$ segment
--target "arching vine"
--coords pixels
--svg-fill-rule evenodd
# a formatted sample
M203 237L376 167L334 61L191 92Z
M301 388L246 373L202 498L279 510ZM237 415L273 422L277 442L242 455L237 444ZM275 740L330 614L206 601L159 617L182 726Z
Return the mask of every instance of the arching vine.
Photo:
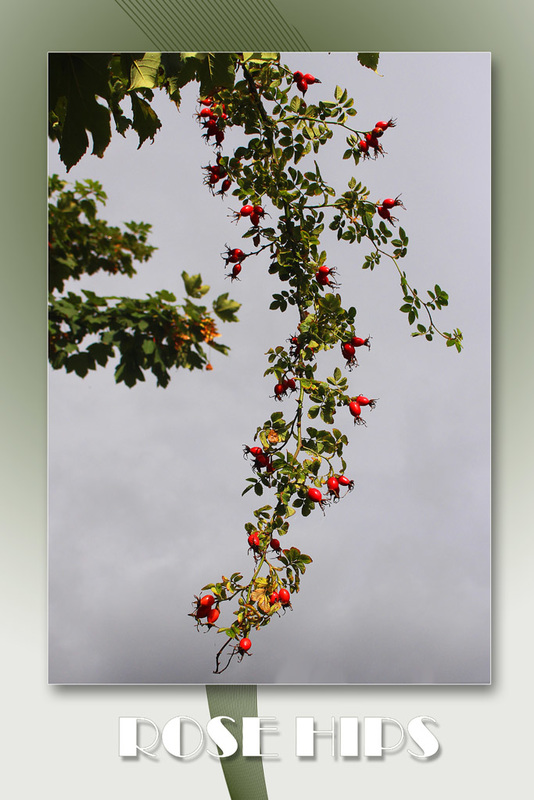
M226 243L222 256L230 281L244 279L251 258L269 256L268 272L280 281L273 292L270 309L292 314L286 340L269 349L266 372L274 380L272 400L279 405L243 446L252 471L243 493L270 494L270 502L256 509L244 526L243 543L252 558L251 574L246 580L237 572L205 585L194 601L191 614L197 627L215 630L224 637L214 665L217 675L253 651L253 634L289 609L312 557L282 543L289 530L290 519L298 510L304 517L337 503L355 488L353 478L345 475L348 438L334 425L336 415L363 426L378 400L356 392L348 383L371 344L371 336L355 327L356 308L344 308L338 278L349 265L332 264L321 244L326 225L341 241L366 245L362 268L372 270L383 262L390 262L400 282L401 306L415 337L440 338L460 352L463 344L461 330L443 331L435 323L435 313L448 304L448 295L437 283L423 295L410 283L401 264L407 253L408 237L399 220L405 208L399 195L377 199L353 176L340 193L324 177L318 159L313 159L338 131L346 137L345 159L357 166L361 160L386 156L385 144L394 139L395 119L380 120L372 126L354 127L355 103L343 87L336 87L333 99L320 99L320 77L284 66L277 53L216 53L50 54L50 137L59 142L59 155L68 170L86 154L91 133L94 154L102 158L112 136L112 122L122 136L131 127L139 136L139 146L156 135L162 125L151 104L154 89L162 89L179 108L182 87L194 80L200 85L197 115L202 135L213 152L213 163L206 164L204 182L211 193L232 202L232 217L245 243ZM162 387L168 384L171 367L199 368L208 362L200 343L226 351L212 341L216 331L206 308L188 301L180 308L174 296L161 292L145 301L99 298L85 291L85 300L71 294L51 303L52 364L83 375L112 356L116 345L122 358L117 378L132 386L150 369ZM73 224L79 226L86 251L94 255L95 199L103 199L100 185L88 183L74 187L81 199L76 209L63 194L50 215L64 235L50 241L52 287L60 290L66 277L79 277L78 268L88 260L73 257L73 243L79 247L80 234L72 238ZM133 274L132 259L146 260L153 250L145 242L148 225L130 223L128 235L101 222L102 242L98 242L96 268ZM222 321L234 321L238 304L225 294L216 300L212 309ZM183 275L188 295L198 300L207 290L199 276ZM226 132L231 128L242 130L247 141L230 153L225 152ZM318 352L334 350L332 375L319 375ZM358 54L359 63L376 70L378 54ZM79 352L85 333L101 334L101 341ZM62 191L65 186L55 178L51 191ZM127 116L122 104L129 97L132 117ZM80 209L90 218L80 225Z
M253 634L289 609L311 557L281 541L289 532L290 518L298 511L304 516L340 501L355 485L345 473L344 451L349 440L335 425L335 414L352 418L355 425L366 425L366 412L375 408L377 400L354 392L340 366L351 372L357 366L360 352L370 348L370 336L355 328L356 308L344 308L338 282L339 267L331 264L320 240L326 225L347 243L368 243L370 253L364 256L363 268L373 269L386 258L399 274L403 311L413 329L412 336L440 337L460 352L463 338L460 331L442 332L434 321L435 312L448 304L448 294L437 284L423 297L410 283L399 262L407 255L408 237L402 226L393 232L398 220L391 211L405 208L399 196L373 200L370 191L353 177L340 195L326 180L316 159L304 172L298 166L304 157L319 153L338 129L345 133L347 148L343 157L354 162L386 155L384 147L396 120L379 121L367 131L354 127L354 102L346 90L337 86L333 100L304 101L308 88L321 83L317 77L290 69L275 59L250 56L237 60L238 79L230 90L223 88L199 99L198 119L206 141L214 147L215 163L206 166L206 183L213 194L225 196L230 189L237 203L232 216L254 248L247 251L233 241L222 254L232 282L246 273L246 261L263 253L269 255L269 273L280 280L283 288L274 290L270 309L294 313L286 341L269 349L266 375L274 376L273 400L286 406L285 410L274 410L243 449L253 472L243 493L270 494L271 502L258 508L244 527L243 543L252 556L252 574L246 581L239 572L205 585L195 600L191 615L199 628L213 628L225 638L216 656L215 673L223 673L232 661L251 654ZM240 125L249 139L228 156L224 153L225 130ZM317 353L334 349L339 353L331 376L319 376ZM228 609L234 618L220 625L221 613Z

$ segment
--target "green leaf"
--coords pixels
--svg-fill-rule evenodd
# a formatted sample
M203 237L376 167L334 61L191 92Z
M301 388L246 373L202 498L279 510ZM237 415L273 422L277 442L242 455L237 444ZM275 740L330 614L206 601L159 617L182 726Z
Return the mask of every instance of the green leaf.
M80 377L85 377L90 369L94 369L94 362L87 353L76 353L68 358L65 365L66 371L70 373L73 371Z
M110 109L97 101L98 96L109 104L110 96L107 71L110 55L105 53L90 54L51 54L49 62L50 83L49 94L49 111L59 120L52 137L60 141L59 155L68 170L79 161L87 150L89 143L87 132L91 134L93 141L92 153L101 158L111 138Z
M214 300L212 306L215 313L222 321L229 322L237 322L236 312L241 308L241 304L229 298L228 293L224 293Z
M361 65L371 69L376 72L377 70L379 59L379 53L365 52L363 53L358 53L358 60Z
M176 296L172 293L166 290L161 290L157 292L157 296L162 300L166 302L173 303L177 302L176 301Z
M280 57L279 53L275 52L247 52L242 54L243 56L243 62L248 63L252 63L262 65L271 62L278 62Z
M233 88L235 77L235 67L236 59L235 54L223 52L217 53L195 54L199 60L197 70L197 74L201 84L200 89L202 96L208 96L223 88L229 89Z
M202 284L202 279L200 274L190 276L185 270L181 274L187 294L192 297L198 299L207 293L210 287Z
M300 111L302 104L302 100L298 95L294 95L296 96L293 96L290 102L290 108L294 113L298 113Z
M136 59L132 59L130 69L130 82L128 87L128 91L144 88L153 89L157 84L157 78L161 60L161 53L146 53L140 58Z
M133 116L133 121L132 126L138 135L139 139L138 150L145 141L149 138L153 141L156 133L161 127L161 122L149 103L134 92L130 94Z

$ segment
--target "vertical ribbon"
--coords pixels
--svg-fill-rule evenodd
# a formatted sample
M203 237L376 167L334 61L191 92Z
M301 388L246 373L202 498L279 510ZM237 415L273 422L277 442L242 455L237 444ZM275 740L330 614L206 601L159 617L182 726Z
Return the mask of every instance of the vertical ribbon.
M240 745L235 754L221 760L221 764L231 800L268 800L264 774L262 757L242 757L242 728L241 721L243 717L257 717L257 687L253 685L228 685L206 686L206 690L211 717L222 716L229 716L237 722L236 729L231 731Z

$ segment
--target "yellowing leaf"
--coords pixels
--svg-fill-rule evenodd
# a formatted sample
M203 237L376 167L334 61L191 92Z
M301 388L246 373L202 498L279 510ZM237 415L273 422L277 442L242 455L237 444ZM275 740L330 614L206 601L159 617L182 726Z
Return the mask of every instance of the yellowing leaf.
M145 53L142 58L133 60L130 69L130 84L128 88L129 91L144 88L153 89L156 85L158 72L161 60L161 53Z

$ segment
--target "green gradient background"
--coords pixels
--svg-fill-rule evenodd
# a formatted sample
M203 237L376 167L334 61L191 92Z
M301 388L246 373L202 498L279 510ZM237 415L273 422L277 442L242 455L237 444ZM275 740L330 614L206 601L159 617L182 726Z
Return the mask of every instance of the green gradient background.
M332 767L327 748L313 765L299 763L283 745L279 762L265 765L270 797L290 793L304 776L314 781L307 797L338 796L358 784L358 791L375 787L374 796L447 797L461 785L484 798L501 797L513 774L518 784L530 765L528 706L532 703L533 619L531 506L533 469L531 456L533 376L530 329L534 277L528 231L532 223L529 204L533 183L532 133L534 129L532 43L534 8L528 0L507 3L451 0L439 7L426 1L362 3L346 0L273 3L289 24L295 26L311 50L486 51L493 52L493 120L494 460L494 542L493 687L259 688L259 712L291 721L295 714L316 715L327 726L331 714L393 716L405 720L423 713L437 718L443 752L438 760L420 766L403 754L365 771L366 765ZM115 752L118 715L147 715L162 723L180 712L202 720L208 716L203 688L170 687L52 688L46 686L46 252L45 242L46 54L48 50L143 50L157 47L113 0L57 0L46 3L25 0L4 5L1 34L3 59L1 153L2 158L0 303L1 423L1 562L0 600L3 647L1 678L2 706L6 719L0 734L5 761L0 783L7 796L30 797L43 786L54 786L56 798L107 796L169 796L187 789L199 798L217 790L225 797L220 766L204 757L200 761L171 767L163 757L151 771L124 769ZM184 49L283 48L261 34L261 19L251 41L243 37L236 20L235 41L223 41L217 25L217 9L237 8L237 3L187 1L181 8L210 8L212 27L204 26L196 41L175 42ZM451 148L476 148L477 119L468 130L450 130ZM451 413L460 413L465 398L451 398ZM425 134L423 120L413 139Z

